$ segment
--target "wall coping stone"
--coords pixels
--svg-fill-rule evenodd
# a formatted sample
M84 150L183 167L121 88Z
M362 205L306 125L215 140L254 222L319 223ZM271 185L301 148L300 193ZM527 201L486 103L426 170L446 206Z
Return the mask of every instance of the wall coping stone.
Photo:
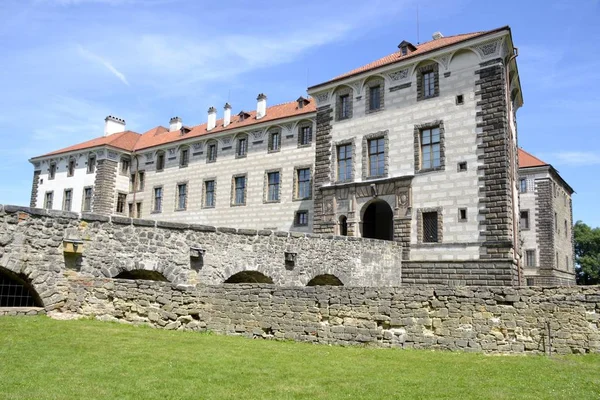
M245 229L241 228L237 230L237 233L241 235L254 236L258 235L257 234L257 230L255 229Z
M79 219L79 214L75 212L64 211L56 210L47 210L47 215L51 217L65 218L68 219Z
M188 229L190 228L190 224L184 223L175 222L167 221L157 221L156 223L156 227L166 228L179 229L183 230Z
M31 215L45 216L49 215L47 210L39 208L33 208L24 206L6 205L4 207L4 211L7 213L25 212Z
M115 216L111 216L111 222L115 224L130 225L132 224L132 218L127 217Z
M216 232L217 230L217 228L213 226L204 225L198 224L190 224L190 229L201 232Z
M110 221L110 217L102 214L83 212L81 216L81 220L88 221L108 222Z
M132 224L135 226L139 226L154 227L156 226L156 222L155 220L141 219L133 218L132 220Z
M237 229L236 228L224 227L217 227L217 232L224 233L235 234L237 233Z

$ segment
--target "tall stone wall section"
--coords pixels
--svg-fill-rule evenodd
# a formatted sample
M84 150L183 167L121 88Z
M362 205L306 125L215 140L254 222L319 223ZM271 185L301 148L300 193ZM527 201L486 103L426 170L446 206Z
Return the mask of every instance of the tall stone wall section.
M174 284L220 284L235 274L245 271L255 271L271 278L275 284L283 286L306 286L313 277L321 275L334 275L346 286L392 286L401 284L401 245L384 241L341 236L337 237L293 232L224 228L200 225L137 219L86 213L81 214L8 206L0 207L0 266L31 279L35 289L46 299L44 285L52 280L44 275L43 281L37 282L37 275L49 273L56 282L69 276L114 277L125 271L141 270L158 272ZM63 245L75 242L81 255L65 253ZM57 293L64 297L64 290ZM60 299L53 299L52 305Z
M32 186L30 201L30 207L36 207L37 205L38 192L40 176L41 172L40 170L35 170L33 175Z
M331 142L331 122L333 119L333 110L330 105L317 108L316 127L316 144L314 186L314 209L313 232L318 233L334 234L335 221L326 221L325 214L333 211L325 210L324 197L322 187L330 182Z
M61 310L106 320L122 321L168 329L207 331L258 338L295 340L326 344L348 345L367 344L380 347L456 350L491 353L548 353L600 353L600 294L597 287L545 288L473 288L423 287L418 288L278 287L271 285L233 285L176 287L168 283L85 278L71 280L68 298Z
M116 191L117 169L118 164L117 161L107 159L97 160L97 166L92 203L92 209L95 213L107 215L111 215L115 212L116 202Z
M501 259L514 260L513 231L513 210L511 185L513 184L510 179L511 172L510 151L511 142L508 133L508 127L506 96L506 78L503 64L501 59L481 63L481 69L475 72L480 77L476 83L480 89L475 93L479 98L477 105L482 109L476 115L481 121L478 125L481 141L479 146L480 158L483 163L480 179L480 209L482 237L483 241L481 259ZM519 272L515 270L515 281Z

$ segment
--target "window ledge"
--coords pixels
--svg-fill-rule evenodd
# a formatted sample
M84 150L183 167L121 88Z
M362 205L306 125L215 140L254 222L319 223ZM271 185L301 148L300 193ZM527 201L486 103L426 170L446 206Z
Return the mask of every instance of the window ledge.
M266 204L280 203L281 202L279 198L278 200L264 200L263 203Z
M189 164L185 164L187 165L179 165L180 170L182 168L187 168Z
M279 149L270 149L269 151L268 149L268 154L272 153L276 153L282 151Z
M236 154L235 157L235 159L242 159L247 157L247 154L240 155Z
M215 163L216 162L216 158L215 160L208 160L206 161L207 165L209 163Z
M231 207L235 207L246 206L246 203L234 203L230 204Z
M159 214L163 212L160 210L154 210L150 212L152 213L150 214Z
M445 170L445 166L441 166L433 168L420 169L415 171L417 175L418 174L423 174L427 173L443 171Z
M211 206L203 206L200 208L205 209L213 209L216 207L213 205Z
M312 196L307 197L301 198L296 197L291 200L295 201L303 201L312 200Z
M381 175L374 175L365 177L365 180L370 180L386 178L388 177L388 174L385 174Z
M383 111L384 109L383 107L379 107L381 108L373 109L366 110L366 114L371 114Z
M312 142L310 142L306 144L298 144L298 146L296 147L301 148L305 148L310 147L312 146Z

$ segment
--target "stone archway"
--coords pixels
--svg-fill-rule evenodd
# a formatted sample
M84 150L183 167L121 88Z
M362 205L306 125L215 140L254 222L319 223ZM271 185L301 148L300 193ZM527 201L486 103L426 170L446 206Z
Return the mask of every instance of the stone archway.
M385 200L378 199L366 205L362 214L362 237L367 238L371 238L383 240L388 240L392 241L394 236L393 229L393 212L391 207Z
M334 275L330 274L324 274L316 276L307 283L307 286L343 286L342 282L339 278Z
M31 284L28 279L7 269L0 267L0 307L43 307L43 303L40 297Z
M242 271L235 274L229 277L224 283L234 283L232 284L241 283L262 283L273 284L273 279L257 271L254 271Z
M168 279L164 275L159 272L151 270L146 270L138 269L136 270L132 270L128 271L124 270L114 277L114 279L142 280L158 281L163 282L168 282Z

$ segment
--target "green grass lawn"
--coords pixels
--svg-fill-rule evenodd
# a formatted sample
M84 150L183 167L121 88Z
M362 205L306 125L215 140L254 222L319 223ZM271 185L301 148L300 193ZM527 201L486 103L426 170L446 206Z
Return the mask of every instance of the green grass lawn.
M478 354L330 346L288 342L264 341L189 332L177 332L88 320L68 321L55 321L45 317L0 317L0 399L339 399L600 399L600 355L560 357L526 356L486 356Z

